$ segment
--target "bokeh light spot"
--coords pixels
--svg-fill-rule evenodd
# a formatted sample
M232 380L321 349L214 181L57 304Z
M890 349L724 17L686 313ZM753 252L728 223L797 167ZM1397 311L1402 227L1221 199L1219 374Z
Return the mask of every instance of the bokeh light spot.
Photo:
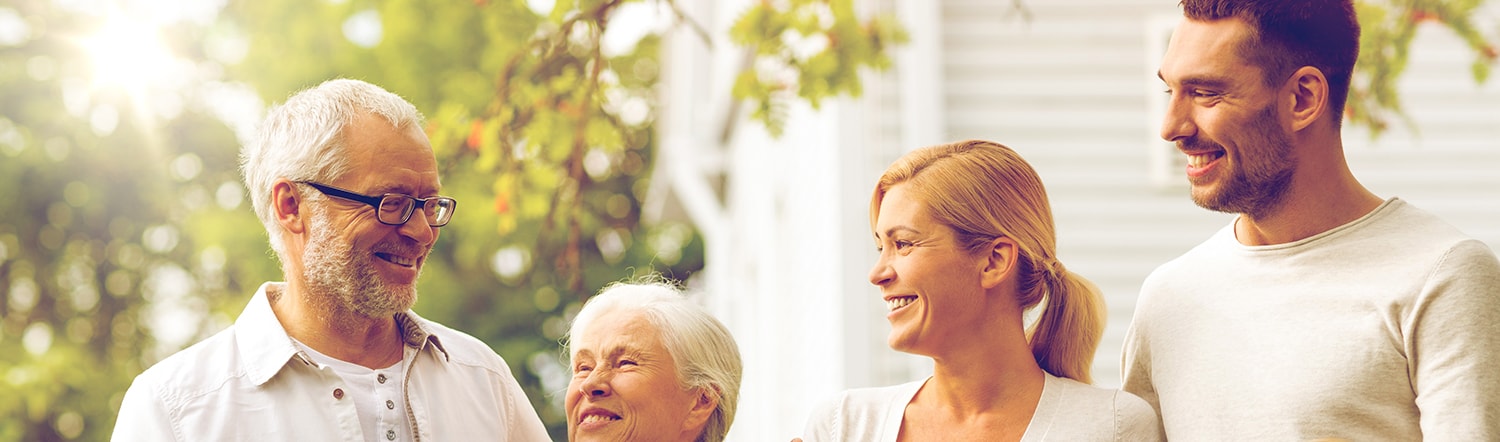
M53 332L49 323L39 322L28 326L23 333L22 338L22 344L24 349L33 356L40 356L46 353L52 344L53 336Z
M38 301L40 294L40 290L35 281L28 277L13 277L9 288L8 307L12 310L19 313L26 313L31 311L35 306Z
M26 149L25 138L12 121L7 118L0 117L0 153L13 157L18 155Z
M558 292L550 286L544 286L535 291L533 298L534 304L538 311L543 312L549 312L556 308L560 302L560 296Z
M583 165L586 173L595 181L601 181L608 178L610 172L611 160L610 155L602 149L598 148L591 148L585 155L583 159Z
M344 21L342 28L345 37L355 45L365 48L370 48L379 44L383 36L382 24L379 12L374 10L364 10L354 14Z
M110 20L93 35L85 38L82 44L93 64L95 87L120 87L132 96L144 96L147 85L161 80L163 70L175 65L173 56L162 41L157 30L151 25L130 19L124 14L112 14Z
M57 73L57 63L50 57L43 55L38 55L31 58L27 61L27 73L30 78L37 81L47 81L52 79Z
M233 181L226 181L217 188L215 195L215 200L219 207L226 210L234 210L239 208L243 201L244 196L240 184Z
M105 289L111 296L120 297L129 294L135 285L131 273L125 270L115 270L108 275L105 280Z
M55 426L59 435L66 439L75 439L82 435L85 427L85 423L83 418L79 413L72 411L68 411L59 415L56 421Z
M167 225L157 225L146 229L143 233L142 244L149 250L156 253L165 253L175 248L178 242L178 232L173 226Z
M178 156L172 161L170 169L173 177L179 181L189 181L196 177L202 170L202 163L199 157L193 153L185 153Z
M527 251L515 246L510 246L499 250L494 254L491 263L493 271L504 280L513 280L520 276L527 266L529 259Z
M92 192L88 185L80 181L71 181L63 188L63 196L68 205L81 208L90 203Z
M94 107L89 117L90 126L96 136L104 137L113 133L117 127L119 122L119 114L115 107L106 103Z
M621 231L617 229L606 229L597 233L595 239L596 244L605 262L612 265L618 263L623 257L624 253L628 247L628 231L622 235Z
M47 140L43 147L47 157L54 162L61 162L66 160L69 155L71 149L71 145L66 139L59 137L54 137Z
M0 46L17 46L30 39L30 27L24 18L12 8L8 7L0 7Z

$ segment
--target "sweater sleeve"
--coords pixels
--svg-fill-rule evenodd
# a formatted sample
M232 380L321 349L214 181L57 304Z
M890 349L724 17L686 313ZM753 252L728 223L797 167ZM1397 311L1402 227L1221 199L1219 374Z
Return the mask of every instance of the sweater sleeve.
M1116 415L1116 432L1114 441L1166 441L1158 414L1147 402L1128 392L1120 391L1115 394L1114 410Z
M1150 361L1150 356L1144 336L1139 328L1144 327L1141 317L1141 310L1138 305L1135 319L1127 330L1122 351L1121 364L1122 390L1136 396L1147 404L1153 411L1153 416L1159 416L1160 410L1159 398L1152 381ZM1160 426L1160 418L1157 425Z
M1485 244L1476 240L1466 240L1455 245L1437 264L1410 312L1404 328L1409 371L1420 415L1420 424L1425 440L1500 440L1500 368L1500 320L1500 262Z

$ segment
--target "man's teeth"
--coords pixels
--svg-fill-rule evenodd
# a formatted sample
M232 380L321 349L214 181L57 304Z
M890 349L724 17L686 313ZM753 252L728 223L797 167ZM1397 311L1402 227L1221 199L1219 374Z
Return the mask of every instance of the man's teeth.
M1214 160L1222 156L1222 152L1210 152L1212 153L1200 154L1193 154L1187 155L1187 161L1189 166L1192 167L1197 168L1205 166Z
M888 306L888 310L894 310L908 305L914 301L916 297L896 297L898 298L893 298L886 301Z
M384 259L395 264L405 266L410 266L414 265L415 261L411 259L404 257L396 255L387 254L383 254Z
M583 418L582 423L586 424L590 423L594 423L606 421L614 421L620 419L617 417L605 416L607 415L593 414L595 415L590 415Z

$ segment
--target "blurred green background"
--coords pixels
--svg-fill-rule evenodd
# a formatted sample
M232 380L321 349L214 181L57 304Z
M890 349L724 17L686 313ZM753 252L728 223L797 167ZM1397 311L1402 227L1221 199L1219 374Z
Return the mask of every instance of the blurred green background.
M461 202L425 267L416 312L486 341L508 361L553 436L564 440L561 392L569 380L558 340L583 300L609 282L654 272L683 281L703 268L703 244L692 226L642 209L654 163L652 132L661 33L676 29L707 41L707 31L681 14L675 1L575 1L257 0L144 2L7 0L0 4L0 422L0 440L107 440L125 389L146 366L231 324L260 283L282 277L237 174L238 149L269 106L302 89L334 77L361 78L404 96L425 114L447 194ZM897 39L888 22L857 22L848 0L752 5L734 31L741 49L805 74L794 94L748 70L735 87L740 97L760 109L775 109L780 101L858 93L857 67L886 64L878 38ZM814 53L810 69L785 53L783 32L846 36L848 44ZM775 125L775 113L759 112L756 118Z

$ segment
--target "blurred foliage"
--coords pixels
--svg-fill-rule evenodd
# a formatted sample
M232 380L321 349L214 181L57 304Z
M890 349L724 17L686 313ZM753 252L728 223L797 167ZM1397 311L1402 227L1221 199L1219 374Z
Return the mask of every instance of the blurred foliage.
M1355 69L1346 111L1347 121L1352 124L1369 127L1372 137L1378 137L1388 128L1392 119L1402 120L1410 129L1416 129L1403 110L1397 91L1397 82L1407 66L1411 43L1423 24L1434 24L1452 30L1475 54L1470 73L1477 84L1487 81L1498 55L1495 39L1500 37L1500 27L1487 36L1479 26L1480 8L1487 0L1358 0L1355 5L1362 31L1358 64Z
M0 6L0 398L0 440L107 440L126 385L148 364L227 325L242 305L244 296L277 269L267 256L263 235L243 235L261 229L241 200L235 136L223 123L184 103L191 87L160 98L167 106L153 107L109 82L95 82L81 38L102 25L103 17L64 9L49 0L11 0ZM187 42L196 37L189 29L163 29Z
M730 30L732 41L750 48L747 65L737 77L733 89L735 98L750 100L753 110L750 118L763 122L772 134L780 135L784 126L788 101L799 98L807 100L816 110L823 99L844 94L859 96L862 92L859 73L861 67L885 70L892 63L885 51L909 38L891 16L878 16L862 21L855 15L853 0L789 0L785 2L756 2L743 14Z
M333 77L361 78L403 95L427 115L428 131L442 170L444 191L462 204L428 259L417 312L485 340L508 361L555 438L563 439L562 392L568 378L558 345L569 317L588 296L607 283L651 271L684 280L703 268L703 243L691 226L671 220L652 221L641 212L654 161L652 134L661 28L653 28L623 50L602 44L612 20L623 7L659 7L673 27L688 27L702 39L710 32L687 18L672 0L556 0L549 10L533 11L536 0L477 0L437 4L413 0L231 0L208 19L152 23L171 52L187 62L167 77L155 60L125 58L122 65L100 66L86 50L86 38L125 14L118 10L46 0L9 0L0 6L0 243L0 392L0 440L106 440L126 386L148 365L229 325L260 283L282 278L236 173L240 128L228 117L225 90L247 84L263 102L279 102L294 92ZM858 66L884 66L883 47L852 14L849 1L796 2L774 6L758 3L751 14L768 23L790 23L813 13L825 18L797 30L837 36L813 64L786 64L806 86L800 96L813 101L858 91ZM751 103L771 101L773 91L735 92ZM765 44L745 39L749 53L780 57ZM136 46L112 47L116 57L135 57ZM753 32L756 24L741 20L736 33ZM162 78L133 78L124 71L143 72ZM880 36L898 31L885 19Z

